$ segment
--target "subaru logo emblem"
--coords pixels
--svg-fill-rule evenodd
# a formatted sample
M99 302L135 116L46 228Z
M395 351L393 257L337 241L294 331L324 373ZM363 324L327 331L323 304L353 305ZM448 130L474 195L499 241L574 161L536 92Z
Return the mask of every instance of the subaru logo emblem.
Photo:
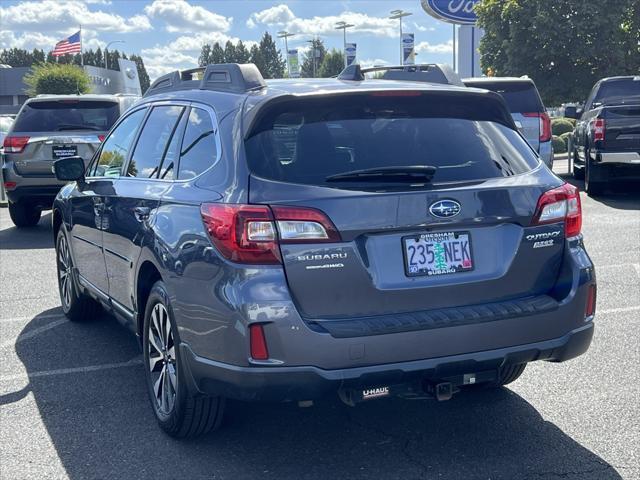
M429 208L429 212L433 215L437 217L444 218L452 217L458 215L461 210L461 206L457 201L451 200L441 200L433 203Z

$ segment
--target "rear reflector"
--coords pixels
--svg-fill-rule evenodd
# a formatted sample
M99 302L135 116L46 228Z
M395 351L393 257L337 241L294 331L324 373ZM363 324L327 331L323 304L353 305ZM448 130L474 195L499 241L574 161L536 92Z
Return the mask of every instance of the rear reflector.
M585 318L593 316L595 313L596 308L597 292L597 288L595 284L589 286L585 310Z
M17 183L13 181L6 181L5 183L4 181L4 186L5 190L9 191L15 189L17 185Z
M605 135L606 127L605 120L601 118L597 118L592 121L592 125L593 139L595 141L605 141Z
M30 138L29 136L7 136L4 140L3 145L5 153L21 153L25 147L28 142Z
M341 238L336 228L323 212L315 209L303 207L275 206L271 208L263 205L217 204L202 204L201 214L211 240L223 257L234 262L246 264L281 264L279 244L340 242Z
M98 135L98 140L101 142L103 142L105 138L105 135Z
M566 183L560 187L544 192L539 199L535 213L533 218L532 225L541 225L565 220L565 237L572 237L578 235L581 230L582 219L581 204L578 189L570 184Z
M250 351L251 357L255 360L267 360L269 357L266 341L262 324L253 324L249 326L250 336Z

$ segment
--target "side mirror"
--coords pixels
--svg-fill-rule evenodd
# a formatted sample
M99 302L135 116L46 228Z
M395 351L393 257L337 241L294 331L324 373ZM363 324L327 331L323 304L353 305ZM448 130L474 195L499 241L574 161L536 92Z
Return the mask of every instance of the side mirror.
M578 117L577 111L577 107L573 106L566 106L564 109L564 117L575 119L579 118Z
M84 179L85 169L84 159L78 156L71 156L73 157L68 157L58 160L53 163L53 172L58 180L63 181L78 181Z

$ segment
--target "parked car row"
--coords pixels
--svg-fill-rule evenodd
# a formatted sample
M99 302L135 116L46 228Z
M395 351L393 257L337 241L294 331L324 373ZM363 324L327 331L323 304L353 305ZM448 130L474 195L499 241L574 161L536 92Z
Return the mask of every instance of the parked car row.
M403 80L367 79L357 69L340 79L264 80L254 65L227 64L168 74L156 80L144 97L118 120L89 162L75 154L53 163L58 183L66 183L52 205L59 289L63 311L72 321L83 321L101 305L121 320L141 340L146 384L155 417L163 430L176 437L199 435L221 425L225 398L306 402L333 391L349 406L390 396L444 400L470 385L500 386L516 380L532 360L564 361L584 353L592 340L596 298L596 275L581 238L582 211L578 190L553 174L522 135L502 96L488 90Z

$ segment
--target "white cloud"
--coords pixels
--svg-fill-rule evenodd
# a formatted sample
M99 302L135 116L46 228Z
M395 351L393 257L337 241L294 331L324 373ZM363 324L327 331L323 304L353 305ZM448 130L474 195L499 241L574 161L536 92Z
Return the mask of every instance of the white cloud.
M421 42L416 45L415 49L417 53L424 53L447 54L451 54L453 51L453 42L454 41L450 40L445 43L433 44L428 43L430 42Z
M151 18L163 20L166 24L166 30L169 32L211 32L220 31L225 32L229 30L234 19L217 14L202 7L192 5L185 0L154 0L151 4L145 7L145 13Z
M428 27L417 24L419 23L413 22L413 26L416 31L424 32L429 31L435 31L435 28L433 27Z
M361 13L345 11L339 15L327 16L317 16L310 18L298 18L286 4L282 4L257 12L252 13L247 21L247 27L254 28L262 25L271 28L283 28L293 33L304 35L342 35L342 32L335 29L335 24L341 20L354 25L348 32L391 37L398 35L398 22L384 17L374 17Z
M17 37L13 31L3 30L0 33L0 49L11 48L20 48L30 50L35 48L47 50L52 49L55 44L59 39L54 37L45 35L39 32L26 32L18 36Z
M140 50L148 72L152 80L163 74L173 71L196 67L198 63L198 57L204 44L208 44L212 45L218 42L222 47L228 41L236 43L241 39L219 32L211 32L185 36L181 36L166 44L157 44L153 47ZM257 42L248 41L243 43L248 50Z
M108 5L112 5L112 1L110 0L83 0L85 3L90 4Z
M135 32L148 30L152 28L148 18L143 15L135 15L129 18L124 18L119 15L98 10L90 10L86 3L76 0L71 0L64 2L51 0L37 1L27 1L4 8L0 7L0 16L3 30L28 30L42 32L72 33L76 25L82 24L83 29L113 32Z

